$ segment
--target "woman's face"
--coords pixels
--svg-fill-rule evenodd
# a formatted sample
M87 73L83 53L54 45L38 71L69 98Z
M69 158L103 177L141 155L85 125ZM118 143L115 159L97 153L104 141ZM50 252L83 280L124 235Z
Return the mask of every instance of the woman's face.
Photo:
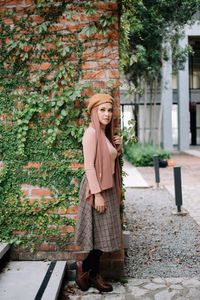
M113 108L111 103L104 103L98 106L98 111L97 111L100 124L104 129L111 121L112 120Z

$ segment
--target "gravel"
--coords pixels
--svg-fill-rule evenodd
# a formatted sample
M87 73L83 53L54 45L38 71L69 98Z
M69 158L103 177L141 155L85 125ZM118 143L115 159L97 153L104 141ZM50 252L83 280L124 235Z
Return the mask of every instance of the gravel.
M125 263L125 275L129 277L139 278L166 277L193 277L199 275L200 265L200 228L196 222L189 215L183 216L172 215L172 211L176 210L175 203L173 198L166 189L162 188L152 189L154 188L142 189L138 189L130 188L126 190L125 210L126 214L127 228L130 232L130 246L126 254Z

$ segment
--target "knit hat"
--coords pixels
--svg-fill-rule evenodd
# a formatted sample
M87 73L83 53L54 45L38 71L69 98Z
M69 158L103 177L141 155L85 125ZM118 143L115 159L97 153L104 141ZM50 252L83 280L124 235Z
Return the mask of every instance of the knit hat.
M113 104L114 100L109 94L98 93L96 94L95 94L88 99L87 104L87 108L89 112L90 114L92 109L92 108L102 104L105 103L109 103Z

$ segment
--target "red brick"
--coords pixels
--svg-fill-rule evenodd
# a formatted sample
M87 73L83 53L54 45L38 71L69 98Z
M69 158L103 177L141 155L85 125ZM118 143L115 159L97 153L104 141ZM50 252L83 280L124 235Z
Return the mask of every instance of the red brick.
M78 210L77 206L73 205L72 205L67 209L67 213L70 214L77 214Z
M22 49L26 52L28 52L33 48L30 46L26 46Z
M113 78L119 79L120 78L120 74L118 69L113 70L111 69L110 69L106 71L107 73L107 77L112 79Z
M65 251L66 252L58 251L52 252L51 250L50 252L44 251L39 251L31 255L29 253L29 258L40 260L44 260L42 259L49 260L72 260L74 257L73 252L69 252ZM26 257L25 258L26 260Z
M74 33L75 32L80 31L84 26L84 25L80 23L74 24L76 23L69 23L68 21L68 26L67 26L69 31Z
M48 188L41 188L37 187L39 188L33 188L31 191L31 195L34 196L51 196L52 193L51 192Z
M31 72L38 70L39 66L36 64L30 64L29 67Z
M36 202L40 203L41 202L41 198L35 197L30 197L28 194L29 198L29 202L30 204L34 204Z
M26 235L27 233L27 231L19 230L15 230L11 233L13 233L13 235Z
M22 192L25 197L29 197L31 193L30 190L26 189L22 189Z
M74 162L75 163L71 163L70 166L70 168L75 170L80 169L84 168L83 167L83 164Z
M5 1L1 1L0 4L1 6L2 4L6 6L7 5L11 5L16 6L21 4L22 6L23 4L23 0L3 0Z
M39 24L43 22L44 20L45 19L41 16L36 15L32 15L31 18L33 22Z
M46 43L45 46L46 49L49 50L56 50L56 45L52 43Z
M6 10L6 8L4 7L0 7L0 13L4 13ZM4 1L1 1L0 0L0 4L1 6L1 2L3 2L4 5Z
M88 52L88 50L83 53L83 59L86 60L96 60L94 61L101 59L118 59L119 55L117 50L113 51L114 50L110 51L112 50L106 52L105 50L103 51L95 51L97 52L89 50Z
M81 13L80 12L72 16L72 20L75 21L81 22L82 23L86 23L91 22L98 21L98 20L101 15L101 12L100 14L97 10L94 14L90 15L88 15Z
M26 168L40 168L41 164L40 162L27 162L29 163L25 166L23 167Z
M42 243L36 246L36 249L40 251L57 251L58 248L56 244L52 244L45 242Z
M30 5L34 3L34 1L32 0L25 0L25 4L28 5Z
M12 25L14 23L13 20L14 19L8 18L4 18L3 21L6 25Z
M60 232L63 233L74 233L75 229L73 226L69 225L65 226L59 226Z
M96 62L92 61L90 62L88 61L83 64L82 67L83 70L87 70L92 69L96 70L101 69L111 69L109 68L113 69L114 67L114 69L118 68L118 61L116 60L111 60L113 61L110 61L106 62L108 61Z
M50 32L57 32L65 29L64 25L60 24L55 24L57 25L52 25L49 29Z
M113 11L118 9L118 4L116 3L106 3L102 1L100 2L95 3L95 7L98 9L105 11L105 10L109 10Z
M67 208L58 208L57 210L57 214L58 213L61 215L65 215L67 212Z
M68 248L66 249L73 251L80 251L80 247L76 245L70 245L66 247Z
M72 150L65 150L64 153L65 156L70 158L73 157L74 157L74 151Z
M74 256L75 260L84 260L87 256L89 254L85 253L79 252L78 253L74 253Z
M110 39L111 38L114 42L115 39L118 43L119 37L119 31L118 30L116 31L110 31L108 35Z
M6 115L8 114L1 114L0 117L1 120L6 120L8 116Z
M47 62L43 63L40 65L40 70L46 70L50 68L51 66L51 64Z
M83 72L83 78L84 80L107 79L112 79L117 78L118 80L120 76L119 71L118 69L110 69L106 70L105 69L101 70L96 70L90 71L90 70Z
M94 81L92 82L91 83L92 87L96 88L105 89L107 86L107 81Z
M101 79L105 78L106 77L105 70L96 71L95 69L95 71L91 71L83 72L83 79L86 80Z

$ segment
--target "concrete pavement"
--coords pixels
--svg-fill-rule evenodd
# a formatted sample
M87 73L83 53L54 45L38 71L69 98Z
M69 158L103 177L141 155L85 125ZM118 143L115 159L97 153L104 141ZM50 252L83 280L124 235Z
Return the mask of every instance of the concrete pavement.
M10 261L3 270L0 274L0 300L54 300L58 298L58 296L65 271L66 263L61 261L57 262L31 261Z

